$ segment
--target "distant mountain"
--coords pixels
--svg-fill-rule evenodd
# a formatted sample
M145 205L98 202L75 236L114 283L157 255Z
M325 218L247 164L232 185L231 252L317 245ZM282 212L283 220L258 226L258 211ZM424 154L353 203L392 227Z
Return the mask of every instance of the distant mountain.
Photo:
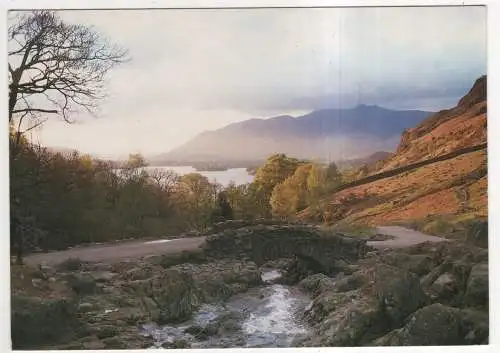
M351 109L332 109L318 110L300 117L282 116L266 119L252 119L232 124L218 130L203 132L183 145L167 153L157 156L151 160L196 160L201 161L212 160L257 160L264 159L274 153L284 153L301 158L311 158L323 160L335 160L357 158L381 150L394 150L403 131L420 123L430 112L414 110L402 111L391 110L376 106L360 105Z

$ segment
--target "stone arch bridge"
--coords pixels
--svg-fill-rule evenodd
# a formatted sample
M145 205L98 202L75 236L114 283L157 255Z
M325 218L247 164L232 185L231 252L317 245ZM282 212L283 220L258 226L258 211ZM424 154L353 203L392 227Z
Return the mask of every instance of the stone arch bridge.
M206 255L215 258L235 258L252 260L259 266L268 261L282 258L295 257L305 260L326 272L330 272L334 270L339 260L349 263L363 257L367 250L366 240L349 237L324 231L315 226L295 224L282 224L268 225L258 224L235 229L227 229L216 234L208 235L205 242L202 246Z

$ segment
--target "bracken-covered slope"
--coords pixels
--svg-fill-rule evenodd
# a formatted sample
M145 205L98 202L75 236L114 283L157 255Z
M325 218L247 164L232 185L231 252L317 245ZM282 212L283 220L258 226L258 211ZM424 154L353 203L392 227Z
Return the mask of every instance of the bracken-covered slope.
M430 164L386 178L342 190L332 195L316 208L307 209L298 215L298 219L313 219L331 222L344 222L374 225L401 223L420 225L430 233L446 233L452 231L453 226L469 219L487 217L487 153L485 149L462 154L456 157ZM378 164L378 168L370 173L374 174L405 166L473 146L485 144L487 136L486 97L486 75L476 81L469 93L460 100L455 108L444 110L432 115L416 127L403 132L400 144L396 152L384 161Z
M416 127L406 130L402 135L400 144L395 154L383 164L382 170L386 170L438 156L471 146L485 144L487 135L487 123L486 112L487 108L486 95L486 76L481 76L474 84L470 91L458 102L457 106L451 109L441 111L431 115Z

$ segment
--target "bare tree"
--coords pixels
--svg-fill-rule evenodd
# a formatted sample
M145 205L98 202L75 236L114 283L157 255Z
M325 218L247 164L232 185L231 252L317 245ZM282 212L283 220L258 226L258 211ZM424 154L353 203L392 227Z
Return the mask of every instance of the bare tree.
M24 15L18 15L15 24L11 25L8 31L9 47L9 123L16 117L20 120L18 126L22 123L23 118L30 117L32 122L30 129L46 121L41 118L41 114L57 114L70 123L70 113L82 108L91 114L95 114L96 101L104 97L103 80L106 73L114 66L128 60L126 50L110 43L90 26L65 23L58 15L50 11L35 11Z
M92 114L95 113L98 100L104 97L103 83L106 73L112 68L128 59L126 50L110 43L92 27L64 22L56 13L49 11L34 11L27 14L17 14L14 24L8 29L9 111L9 123L16 137L11 140L11 173L16 176L16 157L19 151L22 133L34 128L43 123L50 114L58 115L70 123L70 113L83 109ZM29 228L24 226L30 218L25 213L17 197L19 190L11 185L11 237L14 236L13 243L17 246L16 254L19 262L21 262L26 242L30 237ZM21 132L23 119L29 119L28 127Z
M148 171L148 175L151 180L160 190L169 194L174 190L175 185L179 182L180 178L176 173L170 170L164 170L156 168L149 172Z

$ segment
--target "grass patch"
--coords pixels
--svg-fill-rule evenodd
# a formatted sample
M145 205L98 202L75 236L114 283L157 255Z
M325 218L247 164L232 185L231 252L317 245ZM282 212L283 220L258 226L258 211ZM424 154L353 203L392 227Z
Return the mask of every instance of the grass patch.
M472 224L481 219L486 219L473 212L465 213L454 215L442 215L430 216L425 218L400 221L393 222L392 224L406 227L417 230L430 235L438 236L450 239L465 239L466 233Z

